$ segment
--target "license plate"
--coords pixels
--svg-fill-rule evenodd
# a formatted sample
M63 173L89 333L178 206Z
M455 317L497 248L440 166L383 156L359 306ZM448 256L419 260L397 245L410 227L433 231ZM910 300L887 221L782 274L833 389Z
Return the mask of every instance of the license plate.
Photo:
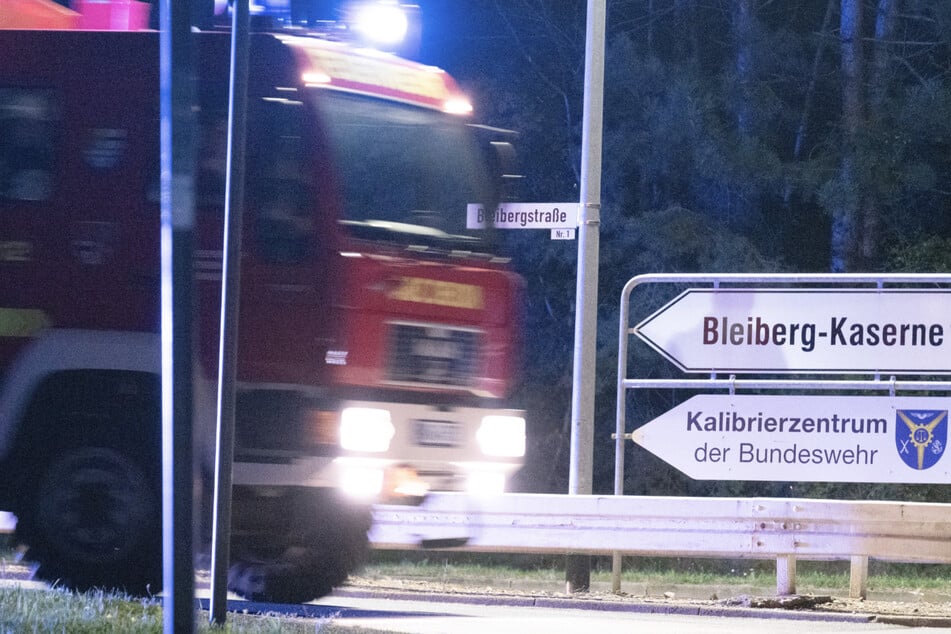
M458 447L461 443L461 428L458 423L447 421L417 420L415 423L415 436L416 444L421 446L440 447Z

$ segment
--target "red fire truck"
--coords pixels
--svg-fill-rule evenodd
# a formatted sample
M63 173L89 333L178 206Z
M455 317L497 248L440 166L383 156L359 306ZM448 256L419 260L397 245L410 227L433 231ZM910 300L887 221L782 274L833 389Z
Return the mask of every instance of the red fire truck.
M449 76L438 69L308 34L253 33L250 46L248 155L239 325L231 589L248 597L292 601L321 596L345 579L365 554L373 500L419 500L429 490L503 490L506 479L521 465L525 447L525 415L508 404L517 370L522 281L465 226L467 203L495 204L500 192L491 145L469 121L470 106ZM161 588L159 141L159 41L157 32L64 29L0 30L0 256L0 507L17 515L16 540L26 546L40 578L75 588L113 587L140 594ZM206 489L212 470L219 329L230 34L196 32L197 110L195 193L196 360L196 452Z

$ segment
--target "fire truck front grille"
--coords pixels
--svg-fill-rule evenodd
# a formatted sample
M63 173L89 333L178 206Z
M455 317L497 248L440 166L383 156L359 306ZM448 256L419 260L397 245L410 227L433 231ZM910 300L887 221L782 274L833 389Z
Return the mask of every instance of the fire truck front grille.
M386 377L387 381L393 383L432 386L450 388L475 388L478 377L479 355L481 333L477 330L453 328L444 326L401 323L390 323L389 350Z

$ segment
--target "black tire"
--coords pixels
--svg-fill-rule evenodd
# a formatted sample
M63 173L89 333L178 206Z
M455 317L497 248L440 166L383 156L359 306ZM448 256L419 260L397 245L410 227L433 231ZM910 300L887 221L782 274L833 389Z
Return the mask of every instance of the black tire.
M81 591L95 588L114 589L138 596L147 596L160 592L162 581L161 539L161 500L154 483L139 463L113 447L85 446L59 452L37 476L21 521L17 527L17 540L30 545L26 558L38 564L35 576L47 582Z
M273 554L274 535L262 535L255 539L236 545L229 570L228 589L249 600L282 603L300 603L325 596L342 583L365 563L369 549L368 532L372 520L369 507L338 500L336 496L318 495L295 496L298 514L306 525L300 526L284 539L290 545Z
M326 584L319 572L322 568L320 560L314 550L301 548L290 548L279 556L268 560L254 560L240 559L233 562L228 571L228 589L249 600L275 603L298 604L329 594L333 587Z

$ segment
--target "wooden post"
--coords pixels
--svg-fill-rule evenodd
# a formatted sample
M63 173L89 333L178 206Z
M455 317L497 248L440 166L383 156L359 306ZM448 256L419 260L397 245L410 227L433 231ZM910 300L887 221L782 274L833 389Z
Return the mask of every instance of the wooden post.
M776 574L777 596L783 596L792 595L796 593L796 559L794 555L782 555L777 558Z
M853 555L851 558L850 575L850 598L856 598L865 599L867 596L867 590L868 568L869 559L867 555Z

